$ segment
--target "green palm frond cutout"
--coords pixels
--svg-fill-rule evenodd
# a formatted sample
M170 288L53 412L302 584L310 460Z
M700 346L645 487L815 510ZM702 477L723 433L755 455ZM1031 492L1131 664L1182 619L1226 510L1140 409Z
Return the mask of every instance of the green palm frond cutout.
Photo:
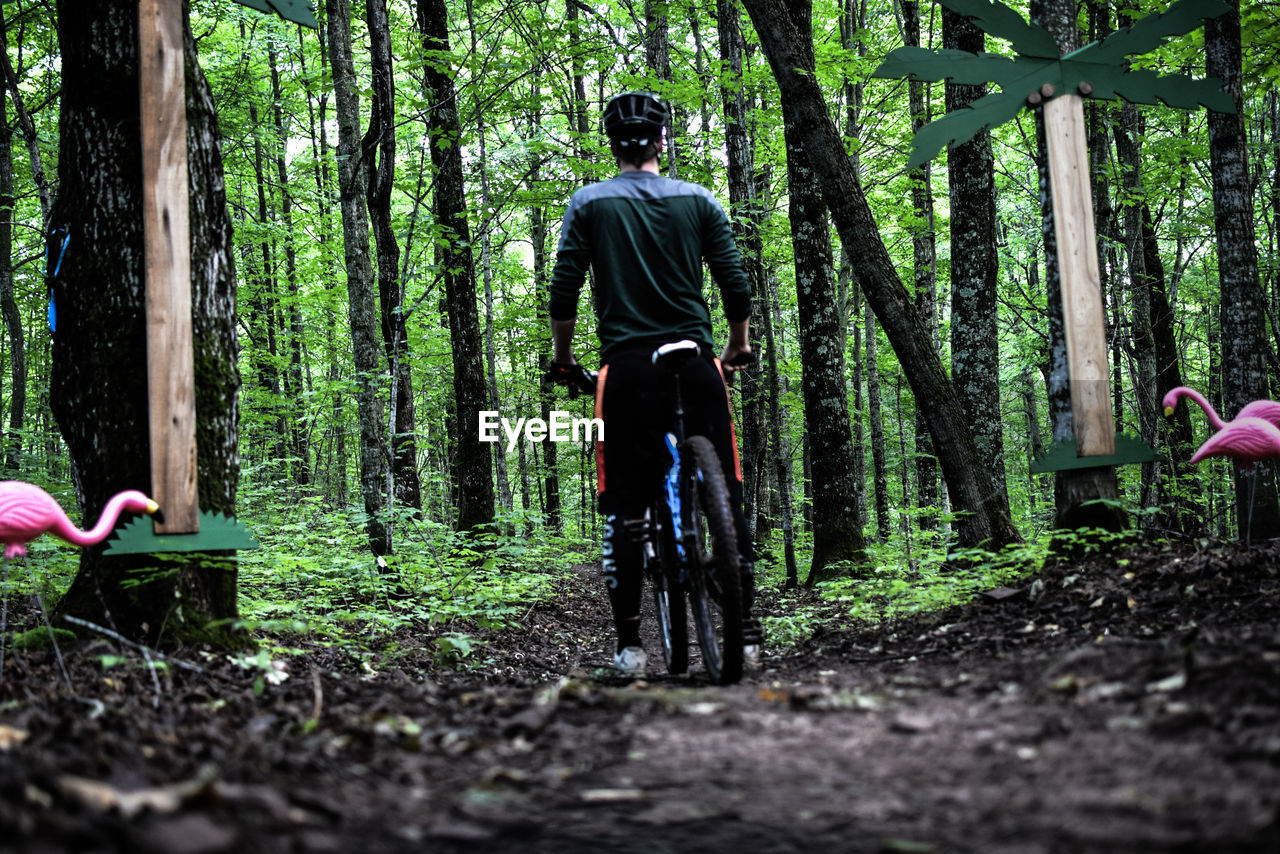
M318 28L318 23L312 10L312 4L306 0L235 0L239 4L267 13L275 12L285 19L312 28Z
M1148 53L1160 46L1167 39L1188 33L1198 28L1204 20L1212 19L1228 12L1231 8L1222 0L1179 0L1162 13L1152 14L1127 27L1120 29L1098 42L1091 43L1064 58L1070 60L1088 51L1090 55L1088 61L1101 64L1122 62L1126 56Z
M987 34L1007 40L1019 55L1055 59L1059 56L1057 43L1051 34L1039 26L1028 23L1015 11L995 0L943 0L943 5L955 12L970 19Z
M1191 109L1201 106L1221 112L1235 112L1234 101L1214 78L1196 79L1178 74L1161 76L1150 70L1128 70L1125 57L1152 51L1167 39L1194 30L1204 21L1230 10L1224 0L1179 0L1165 12L1151 16L1059 59L1055 42L1046 30L1028 22L998 0L939 0L949 9L974 20L986 33L1009 40L1019 54L1012 58L993 54L905 47L892 51L873 73L874 78L904 78L935 82L945 80L972 85L992 83L1001 91L987 95L965 109L951 112L919 130L913 139L908 169L923 165L948 145L962 144L987 128L995 127L1017 116L1032 92L1081 93L1100 99L1122 98L1131 102Z

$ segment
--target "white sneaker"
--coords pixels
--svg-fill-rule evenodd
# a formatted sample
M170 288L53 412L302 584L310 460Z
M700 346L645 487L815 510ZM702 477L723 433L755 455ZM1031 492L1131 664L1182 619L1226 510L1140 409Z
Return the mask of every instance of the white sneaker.
M758 669L760 666L760 654L761 650L759 644L748 644L743 647L744 659L744 667L750 669Z
M647 655L644 649L638 646L629 646L615 653L614 660L615 668L621 675L638 677L644 675L647 662Z

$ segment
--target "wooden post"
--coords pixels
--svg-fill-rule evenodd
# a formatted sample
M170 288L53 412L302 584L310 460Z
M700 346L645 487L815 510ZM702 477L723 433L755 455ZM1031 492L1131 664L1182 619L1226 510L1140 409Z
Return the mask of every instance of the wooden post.
M1074 427L1078 455L1082 457L1115 454L1115 427L1111 400L1102 299L1081 96L1066 94L1046 100L1043 107L1047 142L1052 200L1060 270Z
M144 204L145 263L152 493L163 512L164 523L155 523L156 534L197 533L199 527L197 486L188 203L188 181L182 0L139 0L140 87Z

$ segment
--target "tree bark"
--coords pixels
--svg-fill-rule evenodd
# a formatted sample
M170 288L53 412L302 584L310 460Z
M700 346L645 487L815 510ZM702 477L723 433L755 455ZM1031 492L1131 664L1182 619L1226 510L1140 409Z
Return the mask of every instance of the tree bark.
M8 125L7 98L0 95L0 310L3 314L10 350L11 388L8 431L3 442L2 459L3 470L8 477L15 477L20 470L26 393L26 349L21 319L14 292L12 252L13 244L13 222L15 209L13 160L11 147L12 133ZM4 29L0 25L0 36Z
M741 5L735 0L717 0L717 16L721 59L727 65L722 75L721 93L725 118L726 157L731 219L753 294L751 326L758 335L767 310L766 284L760 223L761 213L753 182L754 164L753 146L748 124L748 97L742 77L746 47L739 19ZM766 543L771 526L764 486L767 482L768 462L767 421L768 393L761 367L758 363L742 371L741 426L743 449L744 511L759 548Z
M1227 0L1232 10L1205 23L1206 73L1222 81L1224 90L1232 96L1236 106L1235 114L1209 112L1210 157L1221 298L1222 382L1223 418L1232 419L1246 403L1269 395L1266 323L1262 294L1259 283L1247 149L1248 140L1242 114L1241 24L1238 0ZM1242 533L1249 524L1254 538L1270 538L1280 535L1280 508L1277 504L1277 485L1272 466L1258 466L1255 487L1250 489L1241 470L1235 470L1237 521ZM1253 495L1252 507L1248 506L1250 491Z
M1125 248L1128 261L1130 305L1130 331L1134 361L1134 405L1143 442L1154 447L1159 445L1157 412L1159 403L1156 393L1156 368L1152 324L1151 286L1146 266L1143 214L1145 207L1141 173L1141 118L1136 105L1126 102L1121 109L1121 125L1116 131L1117 154L1123 171ZM1142 465L1140 506L1149 507L1155 504L1154 490L1157 473L1154 463L1149 462Z
M836 299L827 211L815 169L805 153L806 143L801 129L807 118L795 101L783 98L784 132L787 144L789 214L796 272L797 311L802 320L799 333L806 431L812 472L814 547L812 563L805 585L810 586L833 577L826 567L837 562L865 563L866 556L854 477L854 451L847 407L848 392L844 374L840 308ZM789 0L788 11L792 25L806 33L811 25L811 0ZM812 68L811 44L804 61Z
M1168 449L1169 462L1159 464L1171 477L1161 477L1157 482L1156 506L1162 508L1160 516L1155 517L1157 526L1178 531L1187 536L1201 536L1205 531L1205 510L1199 494L1193 490L1176 491L1176 484L1188 482L1192 475L1189 459L1193 451L1193 437L1191 415L1187 405L1176 407L1173 415L1165 421L1164 438L1158 446ZM1144 267L1149 288L1152 332L1155 358L1155 396L1159 401L1173 388L1183 385L1174 315L1169 301L1165 270L1159 254L1155 231L1149 207L1143 204L1143 235Z
M951 355L952 377L964 411L972 424L976 441L991 474L991 488L1007 504L1000 402L1000 367L998 341L996 210L994 163L989 132L984 130L967 142L951 147L947 160L950 194L951 282ZM985 35L973 22L945 8L942 17L943 47L978 54L985 49ZM986 86L949 83L944 87L947 112L965 110L986 93Z
M926 326L939 359L941 355L937 319L937 258L935 223L931 177L932 163L926 163L910 172L912 205L916 223L912 231L915 306ZM923 530L937 529L941 512L936 453L928 427L923 407L917 404L915 418L915 459L919 507L925 511L918 515L918 525ZM917 80L908 80L908 94L913 133L917 132L929 122L925 99L926 84ZM921 47L919 4L913 0L903 0L900 4L903 16L904 46Z
M73 238L54 286L59 328L53 340L51 406L70 453L83 519L95 522L111 494L127 488L151 489L147 378L136 366L147 350L146 334L139 98L120 95L139 91L138 8L135 0L60 3L58 19L62 69L58 195L52 206L52 220L67 225ZM233 515L239 470L234 262L214 107L208 85L196 64L194 41L184 22L191 276L199 503L204 510ZM100 545L82 550L79 571L58 609L151 643L240 641L229 626L237 619L235 562L209 556L164 561L150 555L104 557ZM219 629L207 628L213 620L227 621Z
M272 92L273 118L276 133L275 160L280 196L280 212L285 238L285 281L287 296L289 366L284 376L285 407L288 414L292 461L290 466L294 482L305 487L311 479L309 440L304 396L304 330L300 303L296 251L294 242L292 211L293 202L286 160L285 142L287 138L283 109L284 98L282 93L277 52L273 49L268 54Z
M436 175L434 205L439 238L439 264L444 279L454 365L454 389L458 426L455 480L458 486L459 512L456 527L464 532L493 522L495 509L491 451L479 441L478 426L479 412L487 407L483 353L476 300L476 283L465 197L461 142L461 129L453 80L447 59L437 57L425 64L425 77L430 99L431 156ZM426 51L445 52L449 50L447 9L443 0L417 0L418 21Z
M843 245L848 246L858 280L901 362L918 404L928 412L930 430L940 457L952 499L962 513L956 526L960 545L996 548L1021 540L1010 519L1007 503L988 489L992 478L979 452L956 395L933 348L930 336L897 274L845 152L841 137L832 123L810 61L812 37L800 35L778 0L744 0L767 54L785 102L791 102L795 111L797 136L804 141L803 156L821 180L820 186L834 217Z
M388 496L394 491L395 501L415 511L422 510L421 483L417 464L416 417L403 286L399 276L400 248L392 223L392 195L395 173L395 95L390 24L385 0L366 0L367 21L370 35L372 70L372 98L370 124L362 143L363 161L367 171L367 199L377 250L377 286L381 320L381 331L391 389L389 436L386 442L391 454ZM393 549L393 524L389 515L385 523L388 552Z
M882 543L887 542L891 535L891 522L889 506L885 440L882 407L882 394L877 352L878 336L874 313L868 308L865 318L866 369L868 413L872 451L874 495L878 538Z
M375 555L385 555L390 545L381 517L385 509L386 429L378 393L380 370L378 321L374 279L368 240L369 225L366 208L366 170L363 166L358 103L351 39L351 9L349 0L326 0L326 23L334 87L339 136L336 152L339 169L339 188L347 282L349 320L356 373L354 380L360 429L360 481L369 545Z

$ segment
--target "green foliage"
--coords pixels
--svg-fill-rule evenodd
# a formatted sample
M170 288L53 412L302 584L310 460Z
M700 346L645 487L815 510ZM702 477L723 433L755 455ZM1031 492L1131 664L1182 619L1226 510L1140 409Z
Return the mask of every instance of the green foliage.
M400 520L414 538L404 537L403 553L376 560L363 551L363 522L358 515L338 514L307 501L295 506L276 506L269 517L250 518L250 526L263 540L263 550L240 555L241 625L282 644L301 639L344 646L358 656L362 650L393 654L408 632L434 644L437 660L449 666L465 666L484 645L483 634L519 628L521 619L533 604L553 597L574 563L585 559L579 544L546 535L531 537L507 535L494 531L466 538L435 522ZM516 516L509 521L516 525L525 521Z
M872 622L891 619L909 614L939 610L969 601L984 591L1016 584L1037 572L1046 554L1049 538L1045 536L1036 541L1008 547L997 554L981 550L954 551L946 561L936 560L921 563L916 570L878 560L869 578L842 579L822 585L823 596L844 606L850 619Z

